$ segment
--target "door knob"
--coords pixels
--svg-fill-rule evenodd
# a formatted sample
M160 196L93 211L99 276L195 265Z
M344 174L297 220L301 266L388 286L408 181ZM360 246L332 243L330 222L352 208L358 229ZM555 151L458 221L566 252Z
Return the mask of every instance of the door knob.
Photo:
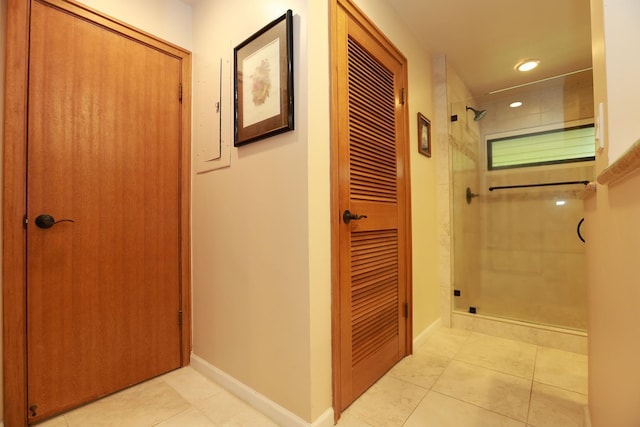
M343 221L345 224L349 224L351 220L359 220L368 217L365 215L360 215L352 213L348 210L344 210L342 217Z
M69 219L64 219L56 221L51 215L46 214L42 214L37 217L35 221L36 225L40 228L47 229L60 222L74 222L73 220Z

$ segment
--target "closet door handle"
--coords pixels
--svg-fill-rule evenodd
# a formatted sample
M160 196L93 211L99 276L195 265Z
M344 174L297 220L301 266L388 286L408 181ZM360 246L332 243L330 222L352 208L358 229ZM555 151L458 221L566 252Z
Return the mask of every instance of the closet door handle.
M342 217L343 221L345 224L349 224L351 220L359 220L368 217L365 215L360 215L353 213L352 214L349 210L345 210L343 213Z

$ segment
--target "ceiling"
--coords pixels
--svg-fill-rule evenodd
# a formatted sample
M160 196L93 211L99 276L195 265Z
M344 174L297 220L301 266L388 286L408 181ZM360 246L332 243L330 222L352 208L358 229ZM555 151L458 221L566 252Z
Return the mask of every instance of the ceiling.
M488 93L592 67L591 65L590 0L388 0L415 35L433 55L445 54L449 62L467 85L475 97L482 98ZM515 65L525 59L538 59L542 62L536 70L524 73L515 70Z
M427 50L435 55L443 54L478 100L485 98L489 93L585 69L591 68L590 0L374 0L388 1ZM526 59L538 59L542 62L537 69L527 73L515 71L515 65ZM194 0L181 0L192 5Z

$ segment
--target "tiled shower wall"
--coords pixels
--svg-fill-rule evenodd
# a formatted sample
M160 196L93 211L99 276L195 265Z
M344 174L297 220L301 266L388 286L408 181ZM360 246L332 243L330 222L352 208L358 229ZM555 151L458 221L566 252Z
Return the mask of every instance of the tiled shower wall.
M582 185L570 185L488 191L488 187L572 181L594 180L594 162L488 171L483 159L480 170L481 177L480 220L482 226L480 284L482 290L475 303L479 313L536 323L586 331L586 273L584 245L577 236L577 225L583 216ZM587 71L513 91L482 101L482 107L490 111L481 124L482 135L478 143L484 160L485 138L491 135L502 135L506 132L526 133L569 125L593 123L593 88L591 71ZM508 103L517 98L525 103L521 108L509 108ZM560 200L566 201L564 205L555 205ZM454 165L454 181L457 172Z
M489 177L486 172L484 146L484 136L516 129L526 129L593 118L591 73L587 72L565 78L560 85L556 82L548 83L542 90L532 91L527 88L520 92L527 108L513 110L505 106L506 95L488 99L474 100L465 85L443 57L434 61L434 76L437 111L437 119L448 124L435 139L438 148L439 214L441 252L440 256L442 324L508 337L538 343L539 339L547 345L582 352L586 351L586 333L568 331L520 322L482 316L470 316L459 311L452 312L453 306L467 309L474 301L483 296L507 295L503 290L513 288L512 271L507 273L510 278L500 277L499 270L523 267L516 258L528 256L519 252L502 258L507 248L495 243L499 227L505 228L505 215L514 215L523 219L532 212L530 204L526 203L511 208L508 200L494 200L502 196L488 195L488 187L517 179L534 182L564 180L566 176L576 179L593 179L593 167L561 168L555 167L539 169L519 177L500 172ZM552 288L562 286L560 294L566 299L573 298L568 281L574 280L581 285L581 291L572 293L582 306L584 283L579 276L585 272L579 261L583 256L574 239L565 245L566 259L548 257L547 265L537 264L550 280L548 289L527 295L529 301L543 294L555 298ZM577 272L573 279L553 272L554 266L565 261L574 264ZM533 245L562 247L550 233L546 238L538 229L539 236L532 239ZM473 113L465 110L466 105L490 111L480 124L473 121ZM580 212L582 204L574 188L563 190ZM467 205L465 194L467 187L480 196ZM453 297L454 286L463 288L462 297ZM582 329L581 320L574 320L571 327ZM583 318L579 310L570 310L572 315ZM493 304L511 303L493 298ZM547 225L551 233L555 226L552 220ZM547 217L548 213L540 211L539 216ZM548 198L543 193L534 198ZM458 244L453 246L454 237Z
M496 190L488 194L480 203L482 229L481 268L480 280L482 292L474 302L479 313L537 323L586 331L586 278L585 245L577 236L577 225L584 216L583 202L580 195L584 190L582 185ZM586 180L593 179L593 165L587 166L515 173L487 179L487 186ZM563 201L565 205L556 205L557 201Z

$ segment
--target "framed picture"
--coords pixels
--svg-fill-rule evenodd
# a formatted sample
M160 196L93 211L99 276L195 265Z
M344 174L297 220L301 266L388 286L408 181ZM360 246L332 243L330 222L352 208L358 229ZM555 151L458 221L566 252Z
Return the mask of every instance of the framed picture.
M431 128L430 121L422 114L418 112L418 149L420 153L428 157L431 157Z
M239 146L294 129L293 63L293 26L292 11L288 10L284 15L269 24L243 42L234 49L234 78L235 124L234 146Z

